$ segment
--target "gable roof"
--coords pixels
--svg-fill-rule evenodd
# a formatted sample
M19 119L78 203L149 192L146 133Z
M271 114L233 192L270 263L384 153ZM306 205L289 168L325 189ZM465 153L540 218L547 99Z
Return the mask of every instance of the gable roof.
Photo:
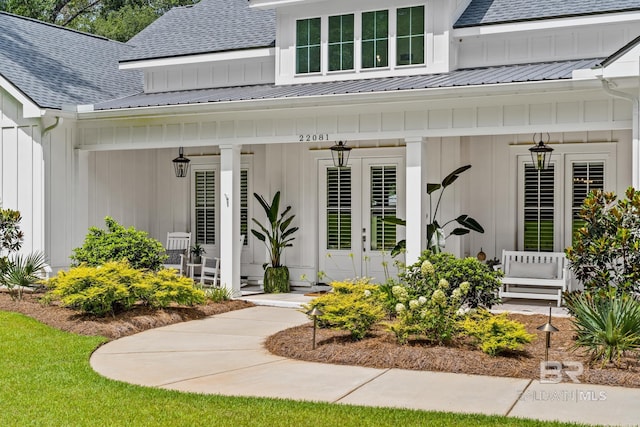
M122 62L129 61L244 49L267 47L275 45L276 19L274 10L250 9L248 0L202 0L196 5L173 8L126 43L133 48L121 57Z
M196 104L240 101L259 100L288 99L345 94L356 94L390 92L453 87L486 85L571 79L573 70L590 68L601 62L602 58L526 64L483 67L456 70L446 73L427 75L380 78L334 82L327 82L286 85L254 85L156 93L143 93L126 98L103 102L94 106L94 110L103 110Z
M507 23L525 21L607 13L640 10L640 0L634 0L472 0L470 4L455 23L454 28Z
M142 91L142 73L135 71L119 71L117 59L129 47L118 42L11 14L0 12L0 74L41 108L61 109L64 104L88 104L133 94Z

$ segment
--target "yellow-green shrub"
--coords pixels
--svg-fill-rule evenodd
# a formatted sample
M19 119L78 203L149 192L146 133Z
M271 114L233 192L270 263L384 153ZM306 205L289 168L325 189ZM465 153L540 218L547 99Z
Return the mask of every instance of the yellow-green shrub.
M135 286L136 290L142 290L140 299L153 307L160 308L168 306L171 302L183 305L192 305L204 303L205 299L205 295L203 291L195 288L193 280L189 278L177 275L176 270L170 269L161 270L156 273L147 273L143 275L143 281Z
M532 341L536 335L529 334L522 323L508 319L507 314L503 313L498 315L493 315L485 310L481 310L475 314L466 318L459 323L465 334L475 339L478 347L484 352L493 356L508 350L521 350L524 344Z
M191 305L204 302L204 292L195 288L191 279L177 276L175 271L169 270L162 270L157 273L140 271L133 268L125 261L109 262L97 267L82 265L71 269L67 272L62 271L48 282L52 295L60 299L63 305L99 316L129 309L138 301L156 307L164 307L173 302L186 305Z
M378 297L378 286L369 284L364 280L353 282L332 282L333 291L315 299L305 306L306 311L316 307L321 310L324 314L318 317L318 325L323 328L329 328L349 331L354 339L362 339L374 325L384 317L385 313Z

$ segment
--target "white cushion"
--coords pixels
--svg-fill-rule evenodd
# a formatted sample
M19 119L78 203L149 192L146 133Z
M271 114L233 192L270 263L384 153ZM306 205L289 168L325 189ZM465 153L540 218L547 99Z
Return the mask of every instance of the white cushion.
M509 264L509 269L507 277L528 278L549 279L557 279L557 262L547 263L527 263L512 261Z

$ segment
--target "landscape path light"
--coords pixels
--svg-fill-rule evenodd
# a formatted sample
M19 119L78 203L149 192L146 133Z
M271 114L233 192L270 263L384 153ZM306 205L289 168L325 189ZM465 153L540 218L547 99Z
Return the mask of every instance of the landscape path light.
M551 324L551 307L549 307L549 317L547 323L538 327L536 329L545 332L545 365L548 361L548 355L549 349L551 345L551 334L560 331L556 327Z
M316 307L313 307L312 309L306 312L306 314L312 316L313 318L313 342L312 347L315 351L316 347L316 336L317 322L317 318L318 316L322 316L324 314L321 310Z

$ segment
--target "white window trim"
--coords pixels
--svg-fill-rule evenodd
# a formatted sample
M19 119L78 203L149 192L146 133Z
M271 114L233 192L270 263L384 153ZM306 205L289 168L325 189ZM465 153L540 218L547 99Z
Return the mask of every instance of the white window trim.
M588 143L577 143L553 144L554 151L551 160L554 165L554 180L556 190L554 194L554 251L561 252L572 243L571 233L572 181L572 175L571 164L575 162L591 162L602 161L604 165L604 185L605 191L615 191L617 187L616 166L616 151L618 143L614 142L592 142ZM531 163L531 158L528 149L530 145L512 145L511 154L515 165L516 177L517 250L522 250L524 246L524 163Z
M294 57L291 63L294 77L302 78L312 76L327 76L339 74L355 74L379 71L391 71L398 69L424 68L429 66L428 53L429 55L428 44L429 35L432 30L430 21L428 20L430 8L426 5L418 2L414 4L399 6L378 7L371 9L364 10L342 11L338 13L297 16L292 21L291 27L294 43L293 49ZM398 9L415 7L424 5L424 32L423 49L424 61L419 64L398 65L396 61L397 43L397 13ZM377 68L362 68L362 13L388 10L388 66ZM328 28L330 16L354 14L354 69L329 71L328 56ZM320 72L308 73L297 73L297 57L295 41L297 37L297 20L320 18L321 34L320 49L321 53L320 62Z
M191 156L191 166L189 174L190 184L190 193L189 206L191 230L192 230L194 244L196 240L195 231L195 180L193 179L196 171L214 171L215 181L215 206L216 216L215 225L216 243L213 245L207 245L209 248L206 255L213 256L219 256L220 207L221 205L220 178L220 155ZM253 238L251 238L252 218L254 217L253 176L253 157L250 155L242 155L240 170L248 170L247 183L247 200L248 204L247 211L248 218L247 231L247 244L242 247L242 264L253 262Z

